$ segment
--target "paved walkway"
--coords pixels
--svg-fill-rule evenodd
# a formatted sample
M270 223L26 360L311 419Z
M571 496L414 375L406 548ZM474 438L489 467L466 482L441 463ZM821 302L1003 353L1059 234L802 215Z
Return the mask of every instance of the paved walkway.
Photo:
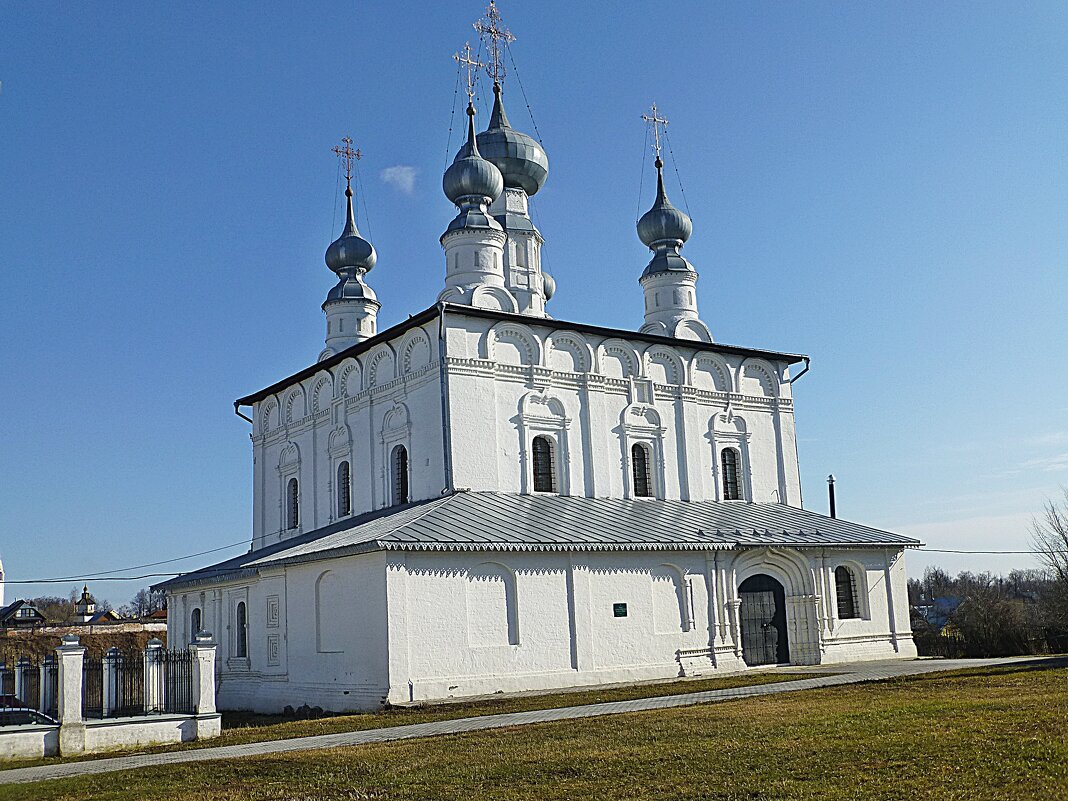
M669 708L879 680L966 668L1022 663L1050 666L1067 663L1065 658L1016 657L978 660L936 660L890 661L784 668L784 672L829 672L825 675L798 680L701 692L559 708L446 720L435 722L247 744L98 759L0 771L0 784L23 783L165 765L358 745L572 719Z

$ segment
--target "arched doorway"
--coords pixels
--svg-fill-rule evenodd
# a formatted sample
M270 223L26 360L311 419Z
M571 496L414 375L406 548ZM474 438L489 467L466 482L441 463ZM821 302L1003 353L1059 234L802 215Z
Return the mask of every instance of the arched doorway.
M740 602L739 612L743 657L748 666L789 663L789 653L785 609L785 592L782 584L767 574L756 574L742 582L738 590Z

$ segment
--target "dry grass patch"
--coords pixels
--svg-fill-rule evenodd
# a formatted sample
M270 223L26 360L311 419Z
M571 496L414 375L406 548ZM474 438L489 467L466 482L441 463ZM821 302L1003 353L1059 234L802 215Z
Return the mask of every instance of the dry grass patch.
M245 801L249 799L388 799L538 800L604 799L718 799L722 801L889 799L1047 799L1068 797L1068 671L1009 668L905 679L740 700L735 702L536 725L429 739L150 769L0 789L0 797L14 799L172 799L184 801Z

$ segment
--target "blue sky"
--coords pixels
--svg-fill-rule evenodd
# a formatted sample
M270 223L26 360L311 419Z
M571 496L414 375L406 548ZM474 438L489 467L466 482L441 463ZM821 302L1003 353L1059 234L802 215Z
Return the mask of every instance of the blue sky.
M699 270L701 313L721 342L809 353L813 370L794 386L805 505L825 511L825 475L836 473L841 515L916 536L944 549L1026 549L1029 518L1068 480L1068 324L1068 7L1061 3L586 3L501 1L522 84L551 162L549 183L534 200L548 267L559 282L552 315L628 329L641 324L639 275L647 257L633 230L636 211L650 205L653 186L641 115L654 99L670 119L670 136L695 228L684 253ZM361 226L380 254L370 280L383 302L381 327L431 305L444 280L439 236L453 213L441 191L457 73L450 55L471 38L482 2L394 3L1 4L0 9L0 370L6 390L0 396L0 552L11 579L72 576L177 557L250 538L251 463L247 424L232 414L232 400L314 361L325 330L320 304L332 282L322 254L341 224L333 144L347 133L363 151ZM1031 565L1029 557L909 554L908 565L1001 570ZM514 73L505 85L512 124L533 131ZM99 594L121 604L142 584L92 583ZM9 587L8 596L70 591L72 584ZM669 193L680 206L683 197L669 162Z

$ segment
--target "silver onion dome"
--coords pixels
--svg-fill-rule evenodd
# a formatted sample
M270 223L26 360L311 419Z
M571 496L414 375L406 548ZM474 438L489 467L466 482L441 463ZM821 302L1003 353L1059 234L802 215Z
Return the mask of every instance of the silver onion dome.
M443 192L454 204L461 206L466 202L471 204L492 203L504 190L504 181L499 168L481 156L474 131L474 106L469 104L467 110L469 120L468 129L468 140L458 152L453 162L445 172L443 178Z
M686 242L692 233L692 222L686 214L672 205L666 196L662 173L663 162L658 157L656 161L657 175L657 195L653 206L640 219L637 224L638 236L647 247L655 249L658 244L673 244L677 247Z
M341 236L328 247L325 256L326 263L329 268L343 278L348 275L371 270L376 262L377 256L372 244L361 236L356 226L353 207L351 187L346 187L347 205L347 221Z
M548 159L544 150L536 140L526 134L512 129L503 106L501 85L494 82L494 103L488 128L477 136L478 145L483 156L497 166L503 176L505 188L522 188L528 196L533 196L545 183L548 173Z
M679 253L679 249L688 239L692 232L692 223L688 215L673 206L667 198L662 175L663 162L658 156L655 163L657 170L657 195L653 206L637 222L637 233L642 242L655 253L643 272L643 276L657 273L672 272L694 272L693 266Z

